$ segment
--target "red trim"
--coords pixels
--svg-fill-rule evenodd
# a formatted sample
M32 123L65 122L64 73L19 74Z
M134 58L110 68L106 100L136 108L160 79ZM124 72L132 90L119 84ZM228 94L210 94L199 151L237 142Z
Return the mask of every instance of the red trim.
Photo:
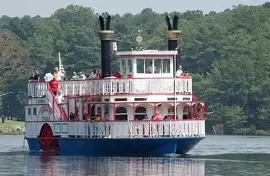
M134 98L139 98L136 96L144 96L159 95L170 96L181 95L186 96L184 95L189 96L193 95L191 94L183 94L177 93L179 94L172 93L168 94L170 93L165 94L163 93L153 93L137 94L124 93L120 94L106 94L90 95L85 95L69 96L65 96L71 98L76 98L91 97L105 97L103 98L109 97L113 97L126 96L124 97L129 96L134 96ZM191 98L192 100L192 97Z
M164 54L159 53L139 54L131 53L129 54L119 54L118 56L122 59L128 59L136 57L136 59L145 59L145 57L149 57L152 58L152 57L156 59L159 59L159 58L157 58L155 58L159 56L161 57L170 56L172 57L171 60L172 58L173 60L173 56L178 55L174 53L162 53ZM160 59L163 59L165 58L161 58Z
M156 121L154 120L130 120L131 122L133 121L137 121L135 122L140 121L138 122L149 121L147 122L151 121L155 122L168 121L204 121L208 119L206 118L204 119L181 119L173 120L175 119L167 120ZM57 123L61 122L63 123L70 122L68 123L73 122L77 122L79 121L26 121L26 123L52 123L57 122ZM100 123L109 122L127 122L123 120L124 121L116 120L106 121L102 120L104 121L99 121ZM91 123L91 121L80 121L80 122L87 123Z
M42 106L46 105L50 106L47 104L29 104L25 105L25 107L38 106Z
M149 78L150 77L144 78L135 78L131 77L133 78L110 78L98 79L94 79L78 80L60 80L59 83L61 87L61 83L64 82L87 82L95 80L133 80L148 79L192 79L192 77L187 78L183 78L169 77L160 77L162 78L158 77L154 78L153 77ZM45 81L41 81L38 83L42 83L46 84L46 82ZM29 83L27 84L36 84L31 82Z

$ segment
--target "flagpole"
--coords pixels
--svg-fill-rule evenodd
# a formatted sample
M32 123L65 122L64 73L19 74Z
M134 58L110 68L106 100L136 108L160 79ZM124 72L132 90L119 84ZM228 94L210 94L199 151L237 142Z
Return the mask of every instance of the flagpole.
M177 113L176 104L176 59L177 55L174 55L173 60L174 58L174 63L173 61L174 65L174 120L176 120Z
M60 71L62 66L60 53L59 51L58 53L59 59L58 57L59 65L59 71Z

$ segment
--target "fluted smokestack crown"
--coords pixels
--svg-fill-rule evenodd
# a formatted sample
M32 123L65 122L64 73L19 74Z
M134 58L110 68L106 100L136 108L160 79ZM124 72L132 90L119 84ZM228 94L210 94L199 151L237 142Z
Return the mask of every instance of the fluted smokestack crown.
M105 27L104 18L101 16L99 16L100 26L101 31L100 31L101 49L101 59L102 75L103 79L105 77L110 77L111 75L111 59L110 61L111 42L113 35L114 31L110 30L109 31L110 27L111 16L108 16L106 20L106 25Z

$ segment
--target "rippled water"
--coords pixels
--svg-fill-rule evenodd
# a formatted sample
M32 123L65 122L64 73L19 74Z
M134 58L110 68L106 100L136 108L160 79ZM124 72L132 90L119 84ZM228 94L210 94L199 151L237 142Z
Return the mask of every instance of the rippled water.
M94 157L72 156L59 156L52 154L29 155L26 144L24 149L23 136L0 136L0 175L17 175L38 176L75 175L73 176L82 175L115 176L129 176L133 175L140 176L176 176L217 176L221 175L236 176L244 176L251 175L253 176L270 175L270 137L257 137L235 136L209 136L201 142L185 157L174 156L162 157L156 157L152 158L148 157Z

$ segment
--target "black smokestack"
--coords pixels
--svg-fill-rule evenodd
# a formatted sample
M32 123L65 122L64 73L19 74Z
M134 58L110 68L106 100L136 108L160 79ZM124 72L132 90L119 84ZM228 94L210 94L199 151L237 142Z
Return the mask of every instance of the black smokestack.
M106 28L105 30L104 18L101 16L99 16L100 25L101 31L100 31L101 49L101 62L102 78L106 77L110 77L111 75L111 62L110 58L111 44L112 36L114 32L114 31L109 30L110 28L110 24L111 18L109 15L107 18L106 24Z
M171 26L171 22L169 17L167 15L165 18L168 28L167 36L168 42L168 50L172 51L177 50L178 50L178 53L179 52L178 48L178 41L179 35L181 32L182 31L178 30L178 19L179 19L177 15L176 14L173 18L172 24L173 22L173 26ZM179 64L180 57L180 53L179 53L178 54L178 55L176 59L176 68L178 68Z

